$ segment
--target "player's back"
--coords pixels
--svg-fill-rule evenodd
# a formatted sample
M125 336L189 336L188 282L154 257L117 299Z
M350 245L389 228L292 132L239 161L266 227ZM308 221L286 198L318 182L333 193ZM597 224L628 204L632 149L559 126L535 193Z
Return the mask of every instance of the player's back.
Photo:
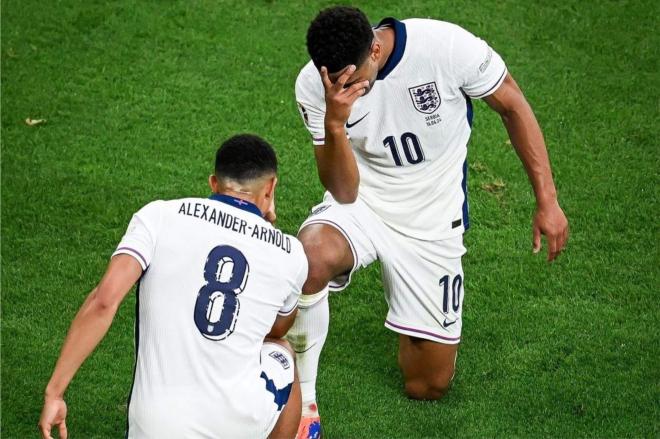
M261 217L256 206L236 198L215 195L212 199L191 198L150 203L135 215L117 252L134 254L147 268L139 284L136 337L137 358L134 382L129 405L129 437L260 437L271 426L274 395L267 390L265 379L261 378L260 357L261 346L278 313L285 314L295 308L299 291L307 271L307 263L300 242L273 227Z

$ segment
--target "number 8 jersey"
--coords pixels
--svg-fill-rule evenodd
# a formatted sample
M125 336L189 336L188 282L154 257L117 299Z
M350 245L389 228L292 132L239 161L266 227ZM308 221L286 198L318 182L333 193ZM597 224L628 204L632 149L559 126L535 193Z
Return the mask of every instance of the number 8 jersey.
M134 215L123 238L114 254L132 255L142 266L144 273L138 285L135 339L137 356L129 406L128 437L250 437L265 437L276 421L281 408L278 392L287 390L274 387L262 374L260 359L262 343L278 315L288 315L294 310L307 273L307 260L300 243L295 237L282 233L262 218L258 208L244 200L217 194L208 199L193 198L151 202Z
M466 166L467 144L471 130L472 109L470 98L482 98L494 92L504 80L507 70L501 58L484 42L458 26L440 21L424 19L397 20L387 17L377 27L392 27L395 33L395 44L392 52L369 93L355 101L347 125L347 133L352 144L360 174L359 196L387 225L401 233L421 240L439 240L460 234L469 226L466 187ZM324 91L319 73L311 61L301 71L296 82L296 97L301 114L315 145L323 145L325 108Z

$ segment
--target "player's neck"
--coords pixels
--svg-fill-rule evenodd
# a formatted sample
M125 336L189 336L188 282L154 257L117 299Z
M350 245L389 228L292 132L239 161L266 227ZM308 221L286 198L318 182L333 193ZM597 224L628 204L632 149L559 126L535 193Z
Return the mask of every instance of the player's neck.
M380 44L382 49L382 55L380 59L379 66L379 71L384 67L392 53L394 49L395 43L395 31L390 27L383 27L374 30L374 35L376 39Z
M249 202L256 205L258 200L257 201L257 196L250 191L242 189L234 188L224 188L218 193L229 196Z
M270 208L273 204L274 189L277 182L276 176L268 176L258 179L253 179L248 182L242 182L227 178L219 179L213 175L209 177L209 182L212 192L236 198L250 203L256 206L262 214L267 214Z

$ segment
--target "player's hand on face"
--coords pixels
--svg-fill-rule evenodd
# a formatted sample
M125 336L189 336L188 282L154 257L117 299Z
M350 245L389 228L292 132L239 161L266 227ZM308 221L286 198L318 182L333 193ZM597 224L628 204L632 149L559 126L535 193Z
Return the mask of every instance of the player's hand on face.
M65 419L67 414L67 405L63 399L59 398L46 397L46 398L38 426L43 439L53 439L51 433L51 429L56 426L59 426L59 438L66 439L68 435Z
M350 65L345 70L337 79L334 83L330 80L326 66L322 67L320 72L325 91L326 112L325 119L326 128L343 128L345 125L350 115L353 103L367 92L369 85L369 81L365 80L356 82L345 88L346 83L356 69L355 65Z
M548 205L538 206L533 221L533 249L534 253L538 253L541 248L541 235L545 235L548 246L548 261L554 260L564 248L568 240L569 232L569 228L568 221L563 211L556 200Z

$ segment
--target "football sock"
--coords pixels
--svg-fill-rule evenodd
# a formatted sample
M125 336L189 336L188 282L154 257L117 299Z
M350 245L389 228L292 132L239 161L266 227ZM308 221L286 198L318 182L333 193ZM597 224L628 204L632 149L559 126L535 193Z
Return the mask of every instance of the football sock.
M309 416L318 415L316 404L316 384L318 361L328 332L329 320L328 286L316 294L308 295L301 295L298 305L299 310L295 322L287 334L287 338L296 352L296 361L302 394L303 416Z

